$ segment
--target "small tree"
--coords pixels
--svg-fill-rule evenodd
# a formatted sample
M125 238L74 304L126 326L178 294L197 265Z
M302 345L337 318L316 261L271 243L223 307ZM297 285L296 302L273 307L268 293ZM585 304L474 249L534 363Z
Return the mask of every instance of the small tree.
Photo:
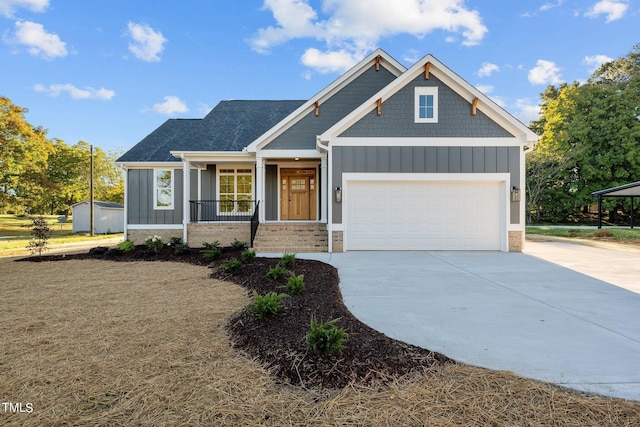
M38 254L38 256L41 256L43 251L48 249L47 247L47 243L52 231L49 226L46 220L43 216L31 216L32 225L32 229L31 234L35 237L28 243L27 247L31 252L33 254Z

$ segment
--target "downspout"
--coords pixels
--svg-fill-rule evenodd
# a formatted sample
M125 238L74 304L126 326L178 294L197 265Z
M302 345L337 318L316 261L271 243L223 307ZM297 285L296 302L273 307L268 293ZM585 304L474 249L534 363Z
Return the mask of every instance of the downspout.
M123 164L121 167L124 172L124 211L123 215L124 221L124 240L128 240L128 177L128 169Z
M321 138L318 134L316 137L316 148L320 151L327 152L327 181L325 185L327 186L327 197L325 201L327 210L327 221L328 243L328 252L332 253L333 232L332 221L332 207L333 203L332 194L332 164L331 147L328 142L325 146L322 142Z

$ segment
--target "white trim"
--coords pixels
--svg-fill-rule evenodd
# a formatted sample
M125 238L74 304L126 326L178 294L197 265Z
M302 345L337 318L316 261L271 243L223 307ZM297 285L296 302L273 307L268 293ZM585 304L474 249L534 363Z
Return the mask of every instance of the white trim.
M128 179L129 181L128 169L125 167L123 167L124 173L124 211L123 215L124 227L124 240L128 239L127 227L128 219L128 196L129 190Z
M511 137L499 138L495 137L491 138L475 138L467 137L463 138L447 137L437 137L433 138L423 137L401 137L397 138L391 137L337 137L331 145L332 146L387 146L391 147L398 146L402 147L417 146L442 146L479 147L500 146L519 147L523 145L517 138Z
M236 161L234 162L251 161L256 156L252 153L249 153L241 151L170 151L172 156L182 159L187 159L194 162L200 162L204 161L209 162L217 162Z
M176 169L170 169L154 168L153 171L153 210L175 210L175 173ZM170 181L171 203L167 206L158 206L157 194L159 189L160 189L157 185L158 172L170 172L171 176Z
M510 173L386 173L342 173L342 224L332 224L332 229L338 230L337 226L341 226L343 233L343 250L348 252L348 230L346 224L346 215L348 214L349 200L349 182L358 181L446 181L494 182L500 182L502 187L502 208L500 214L500 220L503 225L500 238L501 246L501 251L508 252L508 232L510 223L509 219L510 213Z
M189 242L187 240L188 235L187 231L188 225L190 221L190 199L191 179L190 170L191 172L190 163L188 160L184 160L183 165L183 210L182 214L183 218L183 241L185 244ZM197 173L199 174L199 170Z
M434 86L421 86L415 87L414 96L414 123L438 123L438 87ZM420 117L420 96L433 96L433 117L429 118L425 117Z
M315 109L315 102L319 102L320 114L322 114L322 103L333 96L336 93L366 71L374 64L377 56L382 57L381 65L390 72L397 77L406 71L406 67L401 64L381 49L377 49L333 82L311 98L245 148L249 152L254 152L261 149L309 113Z
M324 154L319 151L315 149L296 149L292 150L284 149L279 149L275 150L265 149L266 150L261 150L259 155L263 158L267 159L271 158L284 159L293 159L297 158L304 159L311 159L320 158Z
M179 230L183 229L183 224L128 224L126 228L133 230L149 229L152 230Z
M116 162L115 164L128 169L156 169L154 168L162 169L175 168L182 169L182 162L180 161L178 162Z

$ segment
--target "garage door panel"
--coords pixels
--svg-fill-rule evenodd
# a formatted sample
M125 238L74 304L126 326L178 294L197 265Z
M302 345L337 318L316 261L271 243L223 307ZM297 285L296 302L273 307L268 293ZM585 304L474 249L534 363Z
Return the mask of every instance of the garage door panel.
M446 250L469 249L499 250L501 246L501 231L503 226L501 216L501 184L497 182L452 181L351 181L347 184L349 200L346 215L345 238L348 250Z

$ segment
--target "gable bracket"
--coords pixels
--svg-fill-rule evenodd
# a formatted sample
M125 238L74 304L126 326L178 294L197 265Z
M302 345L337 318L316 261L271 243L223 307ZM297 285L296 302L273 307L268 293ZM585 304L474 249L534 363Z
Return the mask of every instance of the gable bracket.
M316 100L314 104L315 110L315 116L318 117L319 115L319 102L317 101Z
M380 67L381 55L377 55L375 59L375 65L376 71L379 71Z
M471 114L472 116L476 116L477 112L477 106L479 102L479 98L476 97L472 102Z
M377 115L380 116L381 116L382 106L382 98L379 98L377 101Z
M428 62L425 65L425 80L428 80L430 72L431 64L432 63Z

